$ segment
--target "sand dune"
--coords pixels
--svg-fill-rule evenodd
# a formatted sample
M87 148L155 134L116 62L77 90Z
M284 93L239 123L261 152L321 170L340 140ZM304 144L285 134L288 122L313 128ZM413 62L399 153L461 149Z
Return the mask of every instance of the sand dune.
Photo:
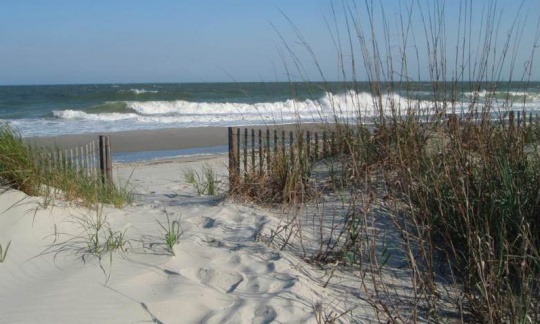
M198 196L192 187L182 180L182 170L189 167L198 170L206 163L225 176L226 156L202 158L155 163L118 166L115 170L116 179L130 178L138 198L133 205L118 209L106 207L102 210L89 210L68 205L59 200L44 209L41 198L28 197L18 191L8 191L0 195L0 245L12 241L6 260L0 266L0 323L240 323L316 323L314 305L320 302L339 309L347 308L342 292L336 289L322 287L320 282L325 273L304 263L293 255L273 248L256 240L260 227L272 217L269 210L238 204L214 197ZM101 216L113 230L124 233L128 242L125 253L118 251L98 257L88 252L88 230L83 223ZM183 233L171 256L164 243L164 232L160 224L167 224L167 218L180 221ZM356 299L352 312L343 322L360 321L370 317L369 308Z

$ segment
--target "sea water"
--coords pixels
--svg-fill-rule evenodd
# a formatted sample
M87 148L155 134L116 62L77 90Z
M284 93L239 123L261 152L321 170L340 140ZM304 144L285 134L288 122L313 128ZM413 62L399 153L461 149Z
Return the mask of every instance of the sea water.
M134 84L61 85L23 86L0 86L0 121L6 121L24 137L45 136L167 128L174 127L234 126L333 121L336 116L352 121L378 115L380 107L387 113L406 113L408 108L427 111L434 108L452 110L467 111L473 102L481 102L487 97L494 111L514 110L537 111L540 107L540 82L507 84L496 88L488 84L478 91L470 91L471 85L465 82L434 97L431 83L410 83L402 87L398 84L392 85L393 92L387 94L388 84L381 87L384 94L382 102L373 96L369 83L222 83ZM452 105L441 105L438 101L452 102Z
M373 95L373 89L369 83L191 83L169 84L129 84L0 86L0 122L7 122L24 137L65 135L179 127L234 126L333 121L337 118L351 122L368 119L379 114L381 110L386 114L407 113L409 108L417 110L420 115L442 109L452 112L466 112L473 106L489 105L493 111L517 110L536 113L540 108L540 83L511 83L502 87L487 83L484 88L477 89L472 83L462 83L434 94L433 83L417 83L382 85L382 101ZM194 150L122 153L114 156L115 160L124 162L185 155L214 153L223 151L227 148L215 147Z

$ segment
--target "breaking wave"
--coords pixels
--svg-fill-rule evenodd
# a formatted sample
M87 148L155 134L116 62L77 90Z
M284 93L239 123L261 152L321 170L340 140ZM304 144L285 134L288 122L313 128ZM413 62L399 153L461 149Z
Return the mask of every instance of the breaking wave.
M267 124L284 124L300 122L333 122L337 120L352 122L371 117L378 116L381 111L388 115L396 115L405 114L414 109L424 116L445 108L450 113L453 109L467 111L471 102L481 100L490 95L484 92L464 94L465 100L455 102L455 106L445 105L429 100L422 96L411 98L395 93L386 95L379 99L366 92L349 91L337 94L327 93L317 99L296 100L292 99L273 102L244 103L196 102L183 100L139 101L113 101L80 109L52 110L52 118L20 120L14 121L22 132L42 136L61 134L73 134L89 132L118 131L175 127L228 126L262 125ZM511 109L536 110L540 99L539 95L517 92L509 94L517 97L528 96L533 99L526 102L516 100ZM501 100L500 109L510 108L504 105L509 100Z

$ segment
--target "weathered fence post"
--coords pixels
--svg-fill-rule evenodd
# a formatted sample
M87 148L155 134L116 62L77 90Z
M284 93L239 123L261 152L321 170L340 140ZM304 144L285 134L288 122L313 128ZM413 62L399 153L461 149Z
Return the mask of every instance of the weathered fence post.
M101 176L103 184L107 182L112 180L112 164L111 153L110 136L99 135L99 146L100 164Z
M278 134L276 129L274 129L273 133L274 141L273 139L274 151L274 156L276 156L277 158L278 152Z
M266 132L266 154L267 172L270 173L271 167L271 158L270 139L270 131L267 127ZM275 160L275 157L274 158Z
M255 129L251 129L251 172L254 173L255 173L256 166L255 157Z
M310 145L311 137L311 133L310 131L306 131L306 152L305 157L306 155L306 161L311 161L311 149Z
M293 144L294 142L294 138L293 131L290 131L289 134L289 150L290 160L292 164L293 165L294 165L295 157Z
M243 153L243 155L244 179L247 179L248 173L248 130L246 127L244 130Z
M318 159L319 143L319 139L318 132L315 132L314 135L315 139L313 140L315 141L314 146L314 160L316 160Z
M509 130L511 135L514 135L515 127L515 115L514 111L510 111L509 114Z
M234 131L234 127L228 127L228 142L229 164L229 190L233 190L234 187L237 183L240 170L239 157L239 149L237 140L235 137L237 136Z
M92 170L94 177L97 177L97 164L96 149L96 145L95 141L93 141L91 142L92 154Z
M262 131L260 128L258 131L258 146L259 164L259 175L261 175L262 177L264 164L263 158L263 154L262 135Z
M285 158L286 154L286 134L285 130L282 130L281 137L281 143L282 157Z

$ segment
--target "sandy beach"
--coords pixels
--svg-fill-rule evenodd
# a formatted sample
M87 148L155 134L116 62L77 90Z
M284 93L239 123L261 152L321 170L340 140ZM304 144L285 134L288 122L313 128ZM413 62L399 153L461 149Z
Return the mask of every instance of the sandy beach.
M7 323L212 323L250 324L295 323L540 323L540 15L540 1L342 1L216 1L27 1L4 1L1 6L0 81L0 324Z
M266 323L276 320L283 322L307 322L311 317L311 299L321 299L320 293L305 286L308 280L294 269L294 264L284 256L253 240L257 224L264 220L265 215L239 205L230 204L213 197L199 197L181 179L181 167L197 167L201 161L187 163L178 162L116 168L119 177L132 175L132 180L137 188L137 203L120 209L105 208L100 212L114 230L124 231L130 244L126 251L101 259L84 252L87 234L81 219L97 217L96 211L64 205L58 200L52 208L40 209L40 198L28 197L19 192L11 191L0 195L0 237L4 246L11 241L8 257L0 266L2 311L0 317L1 323L82 323L126 323L143 322L166 323L253 323ZM165 248L162 229L159 224L167 224L166 214L172 219L179 220L184 233L172 256ZM224 160L220 157L204 160L218 167L222 166Z
M270 209L242 204L216 196L199 196L191 185L182 178L183 170L190 169L200 172L203 165L214 169L224 183L227 176L226 154L148 163L116 164L114 168L115 182L124 183L128 178L136 197L134 204L118 209L108 206L93 210L66 203L61 198L45 206L41 197L29 197L18 191L9 190L0 194L0 245L11 243L6 259L0 266L0 323L145 323L317 323L317 309L329 312L347 312L340 322L361 322L374 317L370 307L343 289L346 275L333 274L337 284L323 287L328 271L306 263L292 253L275 248L258 240L265 230L268 234L277 217ZM113 134L115 148L128 150L169 149L189 146L222 144L226 139L226 128L153 130L150 137L147 131ZM98 218L113 232L124 233L127 243L125 250L97 256L87 252L88 240L93 235L90 226ZM182 231L180 242L174 246L174 255L165 247L164 228L172 221L178 221ZM92 138L85 135L55 139L57 144L68 145ZM177 135L189 133L189 140L176 141Z

